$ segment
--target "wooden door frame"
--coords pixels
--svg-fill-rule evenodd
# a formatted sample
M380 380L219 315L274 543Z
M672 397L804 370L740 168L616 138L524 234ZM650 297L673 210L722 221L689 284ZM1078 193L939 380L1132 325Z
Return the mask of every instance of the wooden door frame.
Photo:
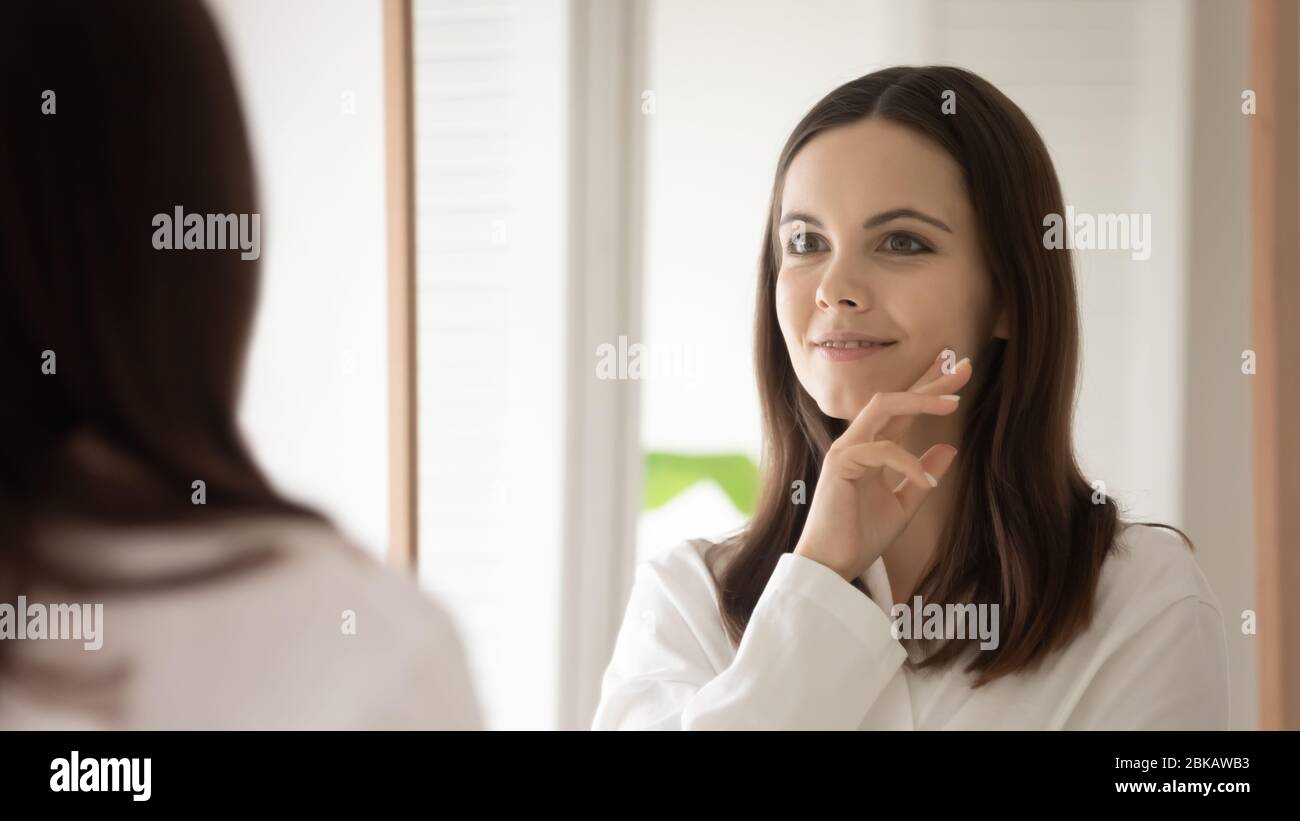
M1259 642L1259 725L1261 729L1300 729L1300 372L1295 369L1300 348L1300 61L1300 6L1293 0L1254 0L1251 9L1251 81L1257 107L1251 121L1251 198L1254 259L1252 266L1252 317L1256 372L1253 381L1254 481L1257 568L1257 638Z
M385 102L385 142L388 306L389 536L387 558L390 565L415 574L418 560L418 486L417 381L413 93L412 0L382 0L383 76Z

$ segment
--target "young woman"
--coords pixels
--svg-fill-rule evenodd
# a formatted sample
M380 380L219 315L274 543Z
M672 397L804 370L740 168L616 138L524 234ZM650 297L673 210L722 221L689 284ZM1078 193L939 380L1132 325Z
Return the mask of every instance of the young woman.
M474 728L480 716L452 619L408 580L387 572L346 541L323 517L279 495L260 472L236 425L239 386L259 283L258 263L233 250L156 250L152 244L158 212L257 214L251 155L233 79L212 21L197 0L95 4L51 0L8 7L0 35L0 463L0 608L0 694L0 728L185 729ZM34 640L12 623L29 617L22 609L77 605L95 642Z
M1116 505L1084 479L1072 453L1071 424L1079 346L1079 323L1071 257L1043 244L1044 218L1065 211L1053 166L1037 132L1017 106L981 78L953 67L898 67L863 76L829 93L797 125L779 158L759 273L755 363L765 425L763 488L757 512L743 530L715 544L695 540L669 549L639 566L593 727L715 729L1226 728L1228 705L1225 635L1219 607L1183 538L1171 529L1121 522Z

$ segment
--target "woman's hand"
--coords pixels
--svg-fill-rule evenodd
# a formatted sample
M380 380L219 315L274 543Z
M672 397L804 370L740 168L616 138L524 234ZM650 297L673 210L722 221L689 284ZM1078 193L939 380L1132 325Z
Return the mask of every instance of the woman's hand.
M906 527L925 498L955 460L956 448L943 444L934 445L918 459L898 443L917 414L946 415L955 412L960 404L955 392L969 381L972 372L969 357L958 363L951 374L942 372L942 352L928 371L906 392L877 393L831 446L824 459L807 520L794 552L828 566L850 581L862 575ZM884 472L885 466L906 477L896 486L888 485Z

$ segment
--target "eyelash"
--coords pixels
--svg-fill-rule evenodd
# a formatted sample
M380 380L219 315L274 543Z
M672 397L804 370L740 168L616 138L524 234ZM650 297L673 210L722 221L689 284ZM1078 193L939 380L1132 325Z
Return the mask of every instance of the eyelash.
M886 235L881 243L882 247L896 237L901 237L911 240L914 244L915 250L903 251L886 251L898 256L912 256L934 252L930 245L914 234L904 231L895 231ZM794 256L806 256L817 251L809 251L799 252L794 247L794 236L784 246L787 254ZM804 233L805 245L812 239L824 242L823 238L816 234Z

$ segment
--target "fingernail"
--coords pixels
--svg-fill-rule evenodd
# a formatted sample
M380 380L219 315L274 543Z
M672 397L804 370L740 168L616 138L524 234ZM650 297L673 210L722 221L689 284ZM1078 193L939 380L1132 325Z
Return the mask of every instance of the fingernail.
M955 395L943 395L939 397L939 398L955 402L959 402L961 396L953 394Z
M925 476L928 482L932 488L937 487L938 483L935 477L928 472L925 472Z
M970 363L970 357L965 357L958 362L954 369L959 369L964 364Z

